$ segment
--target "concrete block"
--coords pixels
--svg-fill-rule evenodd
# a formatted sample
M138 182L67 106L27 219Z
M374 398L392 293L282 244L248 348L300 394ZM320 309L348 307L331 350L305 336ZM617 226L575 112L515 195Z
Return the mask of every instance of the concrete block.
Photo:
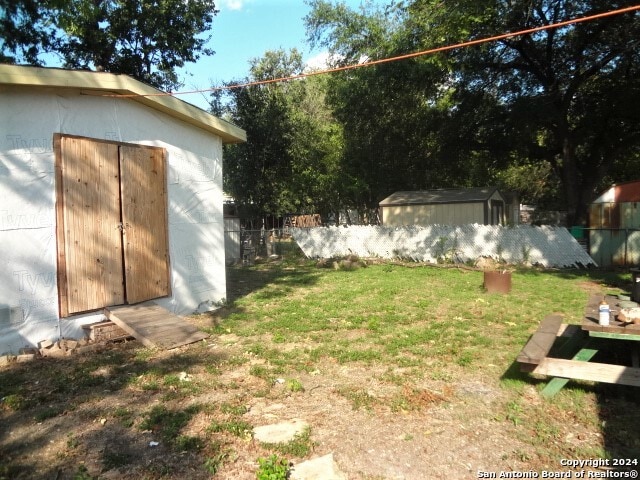
M97 342L123 338L124 338L130 335L117 325L110 321L104 321L94 324L83 326L83 328L91 341Z
M15 360L15 357L11 355L2 355L4 356L0 356L0 366L2 366L7 365L11 363Z
M18 363L24 363L34 361L36 357L36 354L21 354L16 357L17 364Z
M63 343L66 350L69 351L73 351L78 345L78 341L71 339L66 339L61 343Z
M306 421L298 419L293 419L292 421L288 421L275 424L256 427L254 429L254 438L259 441L265 443L286 443L292 440L297 435L301 434L309 426Z
M44 340L40 342L39 341L38 345L40 349L46 349L52 347L54 344L54 342L50 340Z
M53 346L47 349L45 349L41 351L42 355L46 357L62 357L66 355L66 351L61 348L58 342L56 342Z

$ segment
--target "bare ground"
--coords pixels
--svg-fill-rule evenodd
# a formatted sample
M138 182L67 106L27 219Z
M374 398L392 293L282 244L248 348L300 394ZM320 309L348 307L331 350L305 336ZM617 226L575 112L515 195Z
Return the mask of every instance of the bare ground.
M149 352L135 341L107 346L102 352L61 359L40 358L33 362L0 367L1 378L23 384L23 405L10 404L6 395L0 405L0 479L200 479L215 478L255 480L258 460L274 452L251 437L250 432L215 431L211 426L231 419L254 427L299 418L310 424L310 450L301 458L285 455L294 465L303 460L331 453L347 479L478 479L481 472L561 470L559 463L539 451L554 451L547 445L541 450L526 439L528 434L507 409L514 393L501 385L504 369L491 365L472 373L452 364L449 378L437 382L426 375L410 388L384 378L404 373L399 369L390 373L385 365L340 364L329 358L322 358L306 371L294 373L304 390L292 392L285 383L273 382L254 374L265 361L245 351L242 339L228 333L171 352ZM587 392L586 400L574 410L542 400L534 381L523 390L520 404L552 410L558 420L547 440L558 444L556 451L578 454L606 445L602 427L588 418L614 416L617 409L637 408L637 402L612 401L613 414L598 401L596 392ZM163 436L159 426L143 424L152 409L162 407L167 412L187 412L190 406L197 406L181 425L180 435L201 440L201 445L179 448ZM242 413L232 417L219 406L243 406ZM209 316L194 317L192 321L201 327L210 324ZM178 376L184 372L188 375L171 384L161 381L168 375ZM307 346L291 344L279 348L295 349ZM637 431L629 434L637 441Z
M0 448L6 462L22 468L14 470L15 478L74 478L83 464L88 474L97 478L212 478L202 467L202 455L191 452L176 452L151 431L129 426L124 425L114 412L125 409L138 420L154 406L162 404L177 410L195 404L244 403L249 409L242 417L254 427L294 419L303 419L311 425L312 457L332 453L339 467L351 479L476 478L477 470L518 469L526 466L514 457L514 452L528 448L514 440L511 424L494 418L495 406L502 401L500 388L485 378L464 378L454 385L426 383L410 393L411 410L394 411L386 403L394 394L394 388L375 379L377 372L365 367L339 365L327 360L311 373L296 376L305 388L300 392L288 392L284 385L275 384L264 397L259 394L266 388L265 381L249 374L252 362L230 368L216 376L217 387L186 399L165 401L162 394L128 388L110 391L102 385L84 398L67 396L68 406L59 415L39 421L34 420L34 410L17 411L3 409ZM209 435L209 441L223 441L229 452L215 478L255 479L256 459L270 453L250 438ZM184 435L205 436L213 414L197 413L183 430ZM232 354L237 344L189 347L213 350L222 358ZM366 405L356 409L344 391L364 396ZM133 343L110 347L130 351L140 347ZM46 371L50 359L39 359L38 371ZM191 381L198 381L199 375L209 375L191 369ZM23 369L36 366L31 364L5 367ZM178 355L182 352L163 352L155 360L165 355ZM60 398L56 395L51 407L59 407ZM106 367L100 374L110 376ZM149 446L156 440L160 445Z

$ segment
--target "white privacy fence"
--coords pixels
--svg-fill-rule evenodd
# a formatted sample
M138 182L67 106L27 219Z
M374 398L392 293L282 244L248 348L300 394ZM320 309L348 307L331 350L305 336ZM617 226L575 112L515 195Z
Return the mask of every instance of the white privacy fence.
M292 236L306 256L312 258L329 258L354 254L363 257L393 258L409 259L413 261L435 263L440 261L473 262L479 258L486 257L511 264L524 263L556 268L597 266L594 261L569 232L565 227L519 225L514 227L475 225L450 226L442 225L394 227L368 226L298 228L291 229Z

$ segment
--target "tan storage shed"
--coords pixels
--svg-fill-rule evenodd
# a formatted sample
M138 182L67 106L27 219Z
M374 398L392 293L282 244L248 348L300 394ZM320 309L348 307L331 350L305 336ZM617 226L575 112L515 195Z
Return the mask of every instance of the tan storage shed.
M463 225L467 224L500 225L505 225L505 199L496 187L479 187L481 188L427 190L419 191L400 191L394 193L379 203L382 224L386 226L419 225Z

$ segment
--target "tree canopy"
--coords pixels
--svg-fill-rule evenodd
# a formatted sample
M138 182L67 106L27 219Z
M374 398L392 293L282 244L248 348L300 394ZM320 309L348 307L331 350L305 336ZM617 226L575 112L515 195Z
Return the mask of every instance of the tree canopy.
M230 90L231 101L227 112L219 111L246 130L248 141L243 144L227 146L224 157L224 178L225 190L234 197L246 217L258 217L269 214L282 215L289 213L326 213L337 210L340 196L337 181L344 177L337 171L341 148L341 130L325 104L326 78L318 78ZM302 55L297 49L288 50L266 51L263 57L251 60L250 76L243 81L255 81L297 75L303 71Z
M213 0L159 0L151 2L138 0L0 0L0 62L9 63L46 64L46 55L58 57L63 66L69 68L92 69L130 75L139 80L165 90L174 90L181 85L175 70L197 60L202 55L210 55L214 52L205 46L209 37L202 35L210 30L216 11Z
M569 214L570 221L585 221L586 208L598 189L611 182L621 179L609 176L616 165L622 166L637 157L640 135L638 107L640 26L635 12L487 43L479 48L464 48L450 55L452 70L456 75L456 97L462 101L470 96L486 96L489 91L495 103L507 113L502 124L520 135L520 158L516 165L547 162L560 181L562 196L559 203ZM609 2L605 5L595 1L488 1L449 1L445 8L435 8L428 2L415 2L405 8L412 18L429 19L429 24L437 26L434 33L443 35L447 32L451 41L469 38L482 38L499 33L516 31L586 16L631 5L631 2Z
M609 184L634 179L640 159L640 13L636 11L409 59L294 81L231 90L226 115L247 131L248 143L229 147L225 155L225 187L243 206L257 214L326 213L345 208L370 209L395 190L496 185L519 193L523 201L568 211L570 223L585 223L588 203ZM213 52L205 46L216 10L213 0L0 0L0 62L43 64L47 55L57 55L65 67L97 69L125 74L170 91L181 85L175 70ZM357 10L329 0L307 0L311 11L305 19L310 45L328 51L332 65L350 65L557 23L633 5L632 0L577 0L396 0L381 8L365 1ZM253 60L247 80L263 80L299 74L305 69L300 51L277 50Z
M515 37L468 48L346 72L330 78L328 99L345 129L343 168L364 181L355 202L369 202L371 206L396 189L447 187L501 183L505 187L531 186L520 191L527 201L543 201L568 211L571 222L585 221L587 204L599 189L613 181L628 180L639 157L640 132L639 59L640 25L636 12ZM312 11L306 19L309 39L315 45L329 49L335 62L352 63L366 59L377 59L559 22L632 4L624 1L611 2L554 0L455 0L444 3L433 0L400 1L383 9L351 11L343 4L320 0L311 0Z

